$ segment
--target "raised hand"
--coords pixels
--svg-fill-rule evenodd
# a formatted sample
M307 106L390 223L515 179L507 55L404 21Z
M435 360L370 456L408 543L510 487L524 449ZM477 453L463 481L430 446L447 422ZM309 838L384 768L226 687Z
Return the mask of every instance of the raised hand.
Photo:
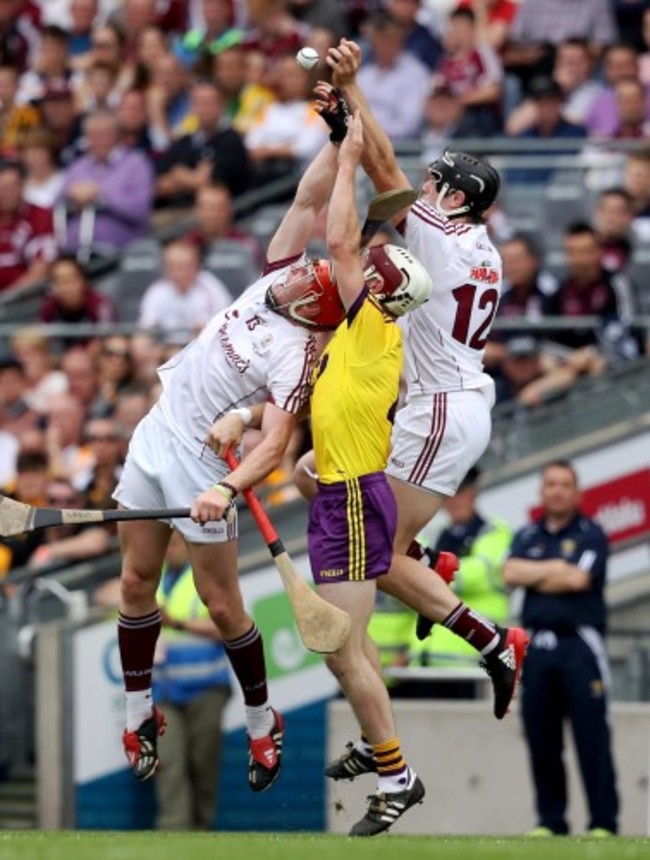
M326 61L332 70L332 81L335 87L344 87L355 82L356 76L361 64L361 49L354 41L342 38L338 46L330 48L326 57Z
M339 90L327 82L319 81L314 88L315 108L330 128L330 141L335 144L339 143L344 139L347 132L347 125L350 115L349 107Z
M348 161L352 163L356 166L360 161L364 146L363 131L363 125L359 111L356 111L348 123L348 133L340 148L339 157L339 162Z

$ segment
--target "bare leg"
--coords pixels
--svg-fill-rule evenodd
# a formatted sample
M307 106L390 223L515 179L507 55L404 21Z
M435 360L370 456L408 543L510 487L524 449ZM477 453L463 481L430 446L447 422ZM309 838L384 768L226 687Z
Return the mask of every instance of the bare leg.
M364 640L364 653L371 664L375 669L378 675L383 678L381 664L379 656L378 648L368 634L366 633Z
M347 641L339 651L326 657L326 663L339 682L355 714L364 734L372 744L380 744L394 737L396 733L389 696L382 679L366 655L364 648L367 626L374 607L376 588L374 579L363 582L344 582L318 585L318 592L324 599L348 612L352 619L352 629Z
M156 521L128 521L119 524L118 531L122 556L121 590L120 611L123 615L135 618L147 615L155 611L157 607L155 595L160 579L165 554L171 535L171 529L166 524Z
M197 591L225 641L237 639L249 631L253 625L253 619L246 613L239 585L237 562L237 541L234 540L219 544L189 544L190 557Z
M119 529L122 559L120 613L118 620L118 639L126 696L126 729L123 740L126 753L134 774L138 780L149 779L156 771L159 764L156 744L158 734L162 731L164 720L160 712L154 712L151 689L151 680L155 647L162 626L155 597L164 558L171 534L170 528L161 522L121 522Z
M239 584L237 565L237 542L233 541L216 545L190 544L190 555L197 591L222 635L227 656L240 684L244 698L247 729L249 740L249 765L248 776L250 789L257 792L270 787L280 774L282 743L284 724L282 717L272 709L269 702L263 642L259 629L245 610Z
M409 545L419 532L438 512L442 506L445 497L388 477L397 503L398 518L393 557L388 575L379 578L378 587L426 617L438 622L443 621L461 603L441 577L429 574L421 563L406 555Z
M197 591L222 635L227 655L241 686L246 706L247 722L250 736L255 738L267 735L273 723L273 714L269 706L265 664L262 637L253 620L245 610L239 584L237 569L237 541L231 541L218 545L190 544L190 554Z
M524 631L517 628L503 630L478 613L470 610L458 599L441 577L424 575L423 566L405 554L412 540L439 510L443 501L442 497L388 477L397 502L398 522L393 557L389 575L380 578L379 587L430 620L441 623L465 640L485 657L487 671L491 677L494 693L494 715L500 720L507 713L519 679L528 639Z

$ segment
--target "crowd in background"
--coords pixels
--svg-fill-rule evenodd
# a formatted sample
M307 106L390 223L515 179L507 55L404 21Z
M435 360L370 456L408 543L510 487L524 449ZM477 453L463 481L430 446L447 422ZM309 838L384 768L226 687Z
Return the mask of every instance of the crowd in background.
M249 254L252 271L259 269L265 251L256 233L234 219L233 201L245 192L302 169L327 138L327 129L309 103L314 80L330 74L322 58L343 34L358 39L364 52L359 82L394 143L419 139L424 164L456 139L507 137L542 141L561 138L588 149L604 139L649 145L626 153L607 153L607 170L601 170L595 150L592 187L595 204L590 218L569 224L561 238L567 268L559 275L548 271L540 238L517 232L503 206L490 213L490 226L504 258L505 290L497 315L507 317L597 316L598 327L547 332L542 342L527 329L499 331L487 345L486 361L497 382L498 399L532 407L565 393L579 379L647 352L645 334L629 323L639 311L639 287L625 273L635 250L650 243L650 11L645 2L530 0L269 0L0 0L0 296L47 281L39 313L40 323L139 323L139 334L49 339L31 325L16 333L0 363L0 484L18 500L37 505L108 507L133 428L157 396L156 368L233 298L238 289L209 268L209 251L222 242L235 243ZM181 212L192 214L194 226L163 249L160 271L145 290L134 317L90 279L85 262L129 247ZM0 569L55 562L104 553L113 536L103 528L66 529L3 541ZM304 44L317 48L322 62L310 73L295 63L295 53ZM552 176L513 171L504 178L509 185L551 180Z

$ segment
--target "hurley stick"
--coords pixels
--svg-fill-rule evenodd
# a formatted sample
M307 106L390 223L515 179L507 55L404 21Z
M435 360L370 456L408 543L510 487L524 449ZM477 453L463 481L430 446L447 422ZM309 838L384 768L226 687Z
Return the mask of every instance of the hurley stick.
M258 498L251 489L243 490L244 497L280 574L285 589L292 608L298 630L303 643L307 649L319 653L332 653L338 650L346 641L352 622L348 613L322 599L313 591L296 569L282 542ZM234 455L229 451L225 458L230 468L234 471L238 464Z
M400 189L393 189L379 194L372 198L369 205L367 215L361 231L361 248L366 247L370 241L387 221L391 220L403 210L411 206L419 196L418 192L411 188L402 188Z
M190 516L190 509L129 509L95 510L42 508L21 503L0 494L0 537L7 537L57 525L68 524L102 523L135 520L186 518Z

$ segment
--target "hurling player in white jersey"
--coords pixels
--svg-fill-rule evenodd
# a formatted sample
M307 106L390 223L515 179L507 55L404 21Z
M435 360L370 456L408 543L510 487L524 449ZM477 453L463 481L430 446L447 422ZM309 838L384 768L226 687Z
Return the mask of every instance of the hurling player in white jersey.
M420 613L418 632L424 639L434 622L441 623L472 644L480 652L495 689L494 714L499 719L505 715L518 683L527 644L526 632L518 628L502 629L463 605L441 577L426 575L413 539L440 509L446 497L453 496L464 476L487 448L491 430L490 412L494 399L493 381L483 372L483 351L497 308L502 279L500 256L489 239L482 215L495 201L500 185L499 173L486 161L466 154L447 152L428 167L429 176L412 208L395 219L410 251L424 263L434 281L431 299L404 319L406 403L397 413L387 474L397 501L398 521L391 572L379 580L379 587ZM333 78L352 110L360 112L364 127L365 148L362 163L378 192L411 186L398 164L390 142L375 118L355 80L361 54L357 44L345 39L327 55Z
M337 171L337 147L328 142L302 177L293 202L268 247L265 273L232 306L214 317L197 338L158 370L162 385L161 398L135 429L115 498L123 508L191 508L193 517L170 522L186 539L197 590L221 634L228 658L243 690L249 743L248 783L254 792L269 788L280 773L284 723L281 715L269 705L263 647L259 630L244 608L238 580L236 518L232 500L237 493L265 478L278 465L295 426L299 410L308 399L311 370L316 357L315 331L334 329L345 315L327 260L309 261L303 254L319 214L328 199ZM151 673L161 620L155 597L171 532L169 521L128 521L118 526L122 555L121 593L118 638L126 691L127 723L123 739L126 755L137 780L152 777L159 765L157 738L164 730L164 717L151 699ZM214 422L231 410L265 402L261 442L231 473L219 457L220 445L211 432Z

